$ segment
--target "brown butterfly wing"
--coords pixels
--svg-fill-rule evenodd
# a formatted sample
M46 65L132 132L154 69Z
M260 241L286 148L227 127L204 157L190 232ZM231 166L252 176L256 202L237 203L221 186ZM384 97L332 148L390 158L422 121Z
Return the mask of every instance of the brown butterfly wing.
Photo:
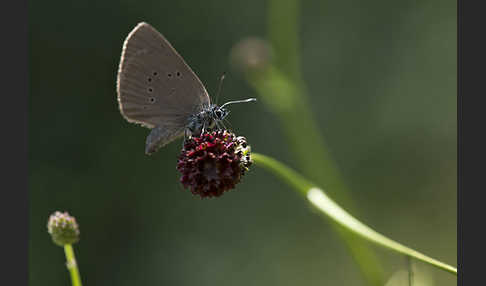
M201 110L203 106L209 105L210 101L206 89L196 75L166 39L150 25L142 22L137 25L129 34L124 43L117 79L117 88L119 107L121 113L126 120L151 128L158 126L167 130L157 134L165 134L161 140L173 140L182 134L189 116ZM157 140L154 135L152 140Z

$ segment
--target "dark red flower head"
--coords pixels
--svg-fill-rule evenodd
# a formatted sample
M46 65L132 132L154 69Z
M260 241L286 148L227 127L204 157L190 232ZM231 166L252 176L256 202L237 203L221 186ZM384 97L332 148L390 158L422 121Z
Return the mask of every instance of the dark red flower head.
M202 133L199 137L192 137L186 141L178 160L177 169L182 175L180 180L185 188L190 188L191 193L203 197L217 197L221 195L226 191L233 189L247 170L251 164L250 151L250 147L247 143L245 137L237 137L236 135L225 130Z

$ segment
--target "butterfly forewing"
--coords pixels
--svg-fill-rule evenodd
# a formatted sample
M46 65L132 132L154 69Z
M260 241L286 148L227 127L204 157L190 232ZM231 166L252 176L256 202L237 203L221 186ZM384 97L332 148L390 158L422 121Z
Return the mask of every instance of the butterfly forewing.
M159 127L163 137L172 140L181 135L189 116L202 110L203 106L209 105L209 95L200 80L171 45L160 33L147 23L140 23L130 33L124 43L117 79L117 88L119 107L122 114L128 121L138 123L149 128ZM163 132L163 128L168 129ZM175 132L179 134L171 134Z

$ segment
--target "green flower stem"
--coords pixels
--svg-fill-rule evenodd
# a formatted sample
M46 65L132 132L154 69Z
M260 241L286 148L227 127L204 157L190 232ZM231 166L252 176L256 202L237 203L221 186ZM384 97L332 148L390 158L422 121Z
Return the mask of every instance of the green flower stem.
M457 268L451 266L447 264L432 258L392 240L377 232L359 221L343 209L325 194L325 192L315 185L307 180L297 173L276 160L267 156L255 153L252 153L251 157L254 162L273 173L302 194L310 201L312 205L322 212L326 216L349 231L350 231L369 241L391 250L416 259L453 274L457 275Z
M80 276L75 257L73 249L71 244L65 244L64 247L65 254L67 262L67 267L70 273L72 284L72 286L82 286Z
M249 71L246 75L248 81L258 93L263 103L267 105L280 121L286 139L293 153L293 157L298 164L302 173L330 191L330 195L336 198L346 207L357 214L357 209L343 180L335 164L328 151L324 138L320 134L318 125L314 119L305 93L302 87L297 84L272 64L268 64L265 68ZM369 285L384 285L384 271L380 261L372 249L362 241L334 224L333 228L346 245L364 277ZM302 125L306 128L303 134Z

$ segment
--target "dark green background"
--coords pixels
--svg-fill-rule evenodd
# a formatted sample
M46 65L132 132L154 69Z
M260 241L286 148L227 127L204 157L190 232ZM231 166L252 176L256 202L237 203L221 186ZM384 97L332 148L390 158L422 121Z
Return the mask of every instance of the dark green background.
M230 68L228 58L232 46L246 36L266 37L267 5L266 1L135 1L53 1L29 2L29 55L30 67L29 126L29 285L70 285L63 250L51 242L46 227L48 216L56 210L68 211L77 218L81 229L81 241L74 246L84 285L365 285L355 263L328 223L312 211L304 200L280 181L255 165L235 190L217 199L201 200L180 186L175 164L180 148L180 140L168 146L150 158L143 153L147 129L125 122L118 110L115 86L117 69L123 41L132 28L140 21L146 21L163 33L214 95L221 72L228 71L220 101L257 96L240 75ZM303 73L316 119L360 211L360 219L385 235L447 263L456 266L456 128L456 1L356 1L302 1L300 40ZM229 119L237 133L246 136L254 151L272 156L296 168L277 121L262 103L233 106ZM373 246L384 264L387 277L407 266L404 257ZM418 270L430 276L437 285L456 285L456 277L417 262Z

